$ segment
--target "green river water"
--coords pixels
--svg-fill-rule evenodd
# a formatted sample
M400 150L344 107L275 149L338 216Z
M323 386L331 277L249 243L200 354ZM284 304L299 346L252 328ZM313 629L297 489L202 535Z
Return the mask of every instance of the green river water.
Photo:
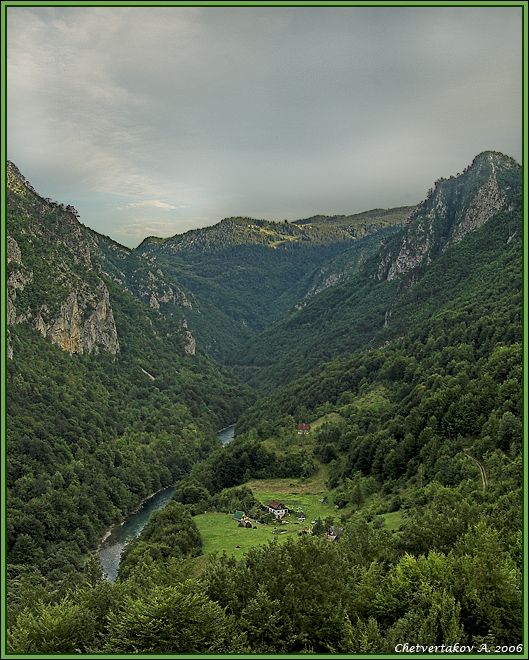
M105 577L111 581L115 580L118 572L121 556L126 545L132 540L139 536L154 512L164 508L171 500L175 490L175 486L171 486L156 493L142 503L138 510L131 514L120 524L115 525L109 532L99 547L99 556ZM234 425L224 428L218 432L218 438L223 445L227 444L234 438Z

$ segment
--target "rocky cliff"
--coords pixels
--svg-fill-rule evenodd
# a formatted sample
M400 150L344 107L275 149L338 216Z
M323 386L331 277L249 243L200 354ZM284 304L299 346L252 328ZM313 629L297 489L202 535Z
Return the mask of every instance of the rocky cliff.
M391 281L410 272L412 281L419 275L419 271L430 263L451 245L460 241L465 236L483 225L499 212L512 209L516 201L516 191L519 191L521 168L513 159L498 152L487 151L478 155L463 173L436 182L426 198L411 215L409 224L396 240L389 242L381 253L377 275L378 279Z
M8 206L8 267L7 322L10 327L23 323L29 324L43 336L63 350L73 354L90 353L104 351L114 355L121 351L110 289L113 284L124 294L133 296L158 313L161 318L176 316L179 320L184 310L192 308L190 299L174 280L169 278L147 259L82 225L75 207L54 202L39 195L12 162L8 163L7 174ZM190 347L189 330L180 328L182 346ZM8 335L8 356L13 358L13 347ZM195 345L192 351L185 348L186 353L195 353Z

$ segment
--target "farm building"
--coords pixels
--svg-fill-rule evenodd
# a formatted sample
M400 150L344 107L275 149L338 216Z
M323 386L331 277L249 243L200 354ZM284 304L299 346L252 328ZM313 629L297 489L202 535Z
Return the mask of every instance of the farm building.
M299 423L297 427L297 430L298 434L307 434L309 433L311 428L310 424L303 423Z
M276 519L280 519L284 517L288 512L288 508L284 504L276 500L274 500L269 503L268 507L268 511L274 515Z
M239 527L244 527L251 528L252 526L251 520L247 515L245 512L238 510L234 512L234 518L238 523Z

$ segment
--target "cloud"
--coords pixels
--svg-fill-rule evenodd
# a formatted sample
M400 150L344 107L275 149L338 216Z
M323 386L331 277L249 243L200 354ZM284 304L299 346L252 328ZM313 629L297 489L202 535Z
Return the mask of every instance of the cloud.
M458 172L480 151L493 148L521 158L521 7L214 7L15 7L7 11L9 156L42 194L77 206L85 223L118 238L142 210L170 214L173 231L188 229L191 223L210 224L228 215L252 215L269 218L299 218L317 212L340 213L418 202L435 179Z
M144 200L136 202L132 202L126 205L126 208L146 208L169 209L176 209L177 207L166 202L159 200ZM188 206L186 205L180 205L180 209Z

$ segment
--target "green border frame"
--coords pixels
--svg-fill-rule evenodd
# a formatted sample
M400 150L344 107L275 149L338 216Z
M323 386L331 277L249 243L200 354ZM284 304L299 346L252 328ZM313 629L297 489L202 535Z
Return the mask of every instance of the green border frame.
M528 173L525 166L528 154L528 90L527 45L529 0L510 1L486 0L385 0L332 0L328 3L321 0L293 0L289 1L273 0L249 0L245 2L200 0L194 1L160 0L150 3L143 0L58 0L40 3L29 0L2 0L0 10L1 37L3 46L1 53L1 144L0 175L2 196L0 241L1 251L1 300L0 315L2 334L0 345L1 369L0 373L1 393L1 476L3 487L1 513L1 604L2 624L0 628L0 656L8 658L34 659L43 658L98 658L110 657L103 654L8 654L6 634L6 516L5 505L7 489L6 480L6 363L7 356L6 207L7 119L7 8L12 7L156 7L378 7L386 8L401 7L520 7L522 12L522 136L523 208L523 375L524 408L523 413L523 472L524 484L528 484L528 435L529 413L528 395L529 391L528 358L529 335L527 317L529 310L528 281ZM158 659L195 657L216 659L227 658L305 658L309 657L348 658L419 658L422 654L398 653L385 655L369 654L322 654L318 655L300 654L256 654L251 656L235 654L134 654L134 657ZM523 651L519 654L429 654L429 658L465 657L470 658L496 657L501 658L522 657L529 653L528 639L529 631L527 600L528 594L528 508L525 499L523 505L523 532L524 552L523 575ZM112 654L112 658L126 659L132 655Z

